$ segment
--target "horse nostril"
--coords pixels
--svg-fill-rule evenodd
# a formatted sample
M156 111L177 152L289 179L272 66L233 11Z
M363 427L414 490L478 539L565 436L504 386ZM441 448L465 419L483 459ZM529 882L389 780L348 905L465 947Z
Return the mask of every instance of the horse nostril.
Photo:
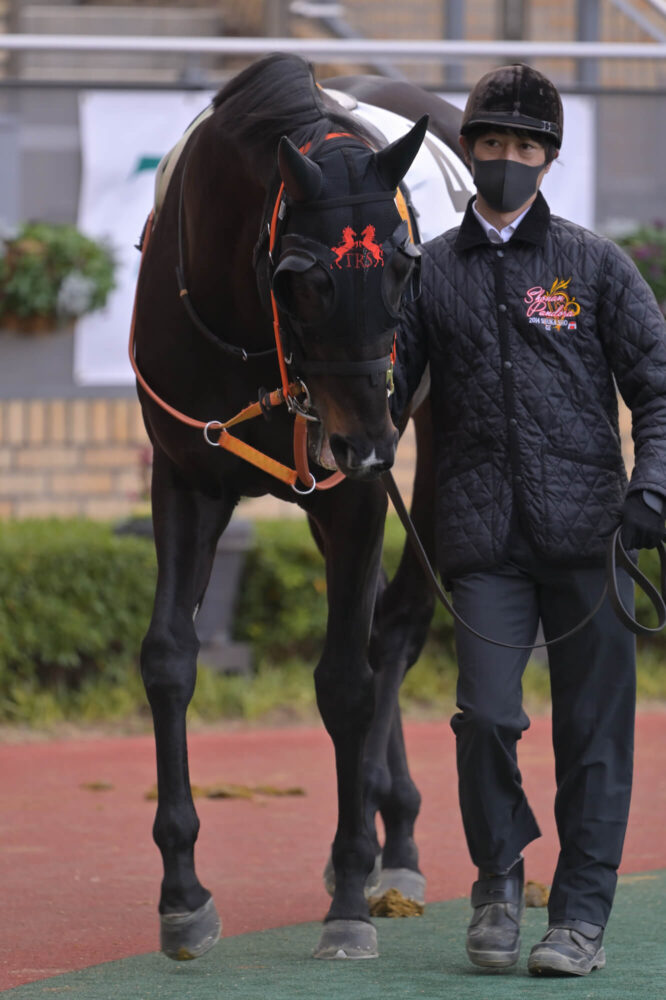
M330 438L330 446L339 468L349 475L361 477L366 476L376 476L391 468L393 464L395 449L390 447L390 454L378 454L376 448L367 442L356 442L351 438L338 434L332 434Z
M340 434L334 433L330 435L329 442L331 450L338 464L342 463L348 466L350 452L352 451L348 439Z

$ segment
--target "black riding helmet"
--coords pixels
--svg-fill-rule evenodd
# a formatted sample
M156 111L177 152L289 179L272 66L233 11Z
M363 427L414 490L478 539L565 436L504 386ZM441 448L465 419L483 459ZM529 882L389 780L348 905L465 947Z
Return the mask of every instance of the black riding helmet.
M563 107L558 91L548 79L536 70L524 64L514 64L497 68L484 75L471 90L462 118L461 134L465 135L483 125L495 125L537 133L560 149L562 140L563 124Z

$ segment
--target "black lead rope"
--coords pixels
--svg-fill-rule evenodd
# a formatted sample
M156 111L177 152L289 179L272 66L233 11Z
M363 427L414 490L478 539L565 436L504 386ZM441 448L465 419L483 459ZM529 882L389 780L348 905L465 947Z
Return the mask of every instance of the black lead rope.
M621 529L617 527L608 545L606 566L610 601L615 613L625 627L637 635L644 634L648 635L660 632L666 623L666 605L663 598L666 593L666 549L662 541L657 547L660 564L660 592L645 576L631 559L623 546L621 538ZM658 618L658 625L651 627L642 625L626 610L620 597L617 585L617 567L623 568L643 591L654 607Z
M619 526L609 541L607 553L607 578L600 596L592 610L574 627L563 634L538 644L519 645L500 641L484 635L470 626L456 611L438 580L407 510L391 472L382 473L381 479L386 490L413 546L416 554L436 595L455 620L472 635L488 643L505 648L525 650L544 648L566 640L580 631L594 618L608 595L615 613L623 624L635 634L652 634L660 631L666 623L666 604L663 596L666 592L666 548L662 542L658 548L661 572L661 594L631 560L622 544ZM654 627L643 626L629 614L622 603L618 590L617 571L618 567L625 569L646 595L653 605L658 617L658 625Z

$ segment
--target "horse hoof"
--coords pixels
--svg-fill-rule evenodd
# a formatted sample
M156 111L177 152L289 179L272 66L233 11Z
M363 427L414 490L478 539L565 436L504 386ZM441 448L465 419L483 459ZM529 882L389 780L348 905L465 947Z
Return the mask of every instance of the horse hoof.
M160 916L160 942L162 952L169 958L176 961L184 961L196 959L210 950L220 937L222 924L211 896L204 905L192 912L165 914Z
M378 889L381 879L381 872L382 856L380 852L376 857L373 869L367 878L364 888L364 894L367 899L378 894ZM323 874L324 885L328 894L333 897L335 890L335 874L331 855L329 855Z
M386 868L381 871L377 889L372 895L376 897L382 897L389 889L397 890L406 899L421 904L425 904L425 895L426 879L421 873L405 868Z
M324 924L322 934L317 947L312 956L318 959L370 959L378 957L377 934L376 929L373 924L356 920L333 920Z

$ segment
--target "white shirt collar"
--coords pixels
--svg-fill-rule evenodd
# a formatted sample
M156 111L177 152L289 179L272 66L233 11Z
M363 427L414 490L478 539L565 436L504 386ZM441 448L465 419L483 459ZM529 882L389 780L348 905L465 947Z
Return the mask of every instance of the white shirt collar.
M498 230L481 215L476 206L476 198L472 203L472 209L488 238L493 243L503 243L509 240L531 207L531 205L507 226L501 230Z

